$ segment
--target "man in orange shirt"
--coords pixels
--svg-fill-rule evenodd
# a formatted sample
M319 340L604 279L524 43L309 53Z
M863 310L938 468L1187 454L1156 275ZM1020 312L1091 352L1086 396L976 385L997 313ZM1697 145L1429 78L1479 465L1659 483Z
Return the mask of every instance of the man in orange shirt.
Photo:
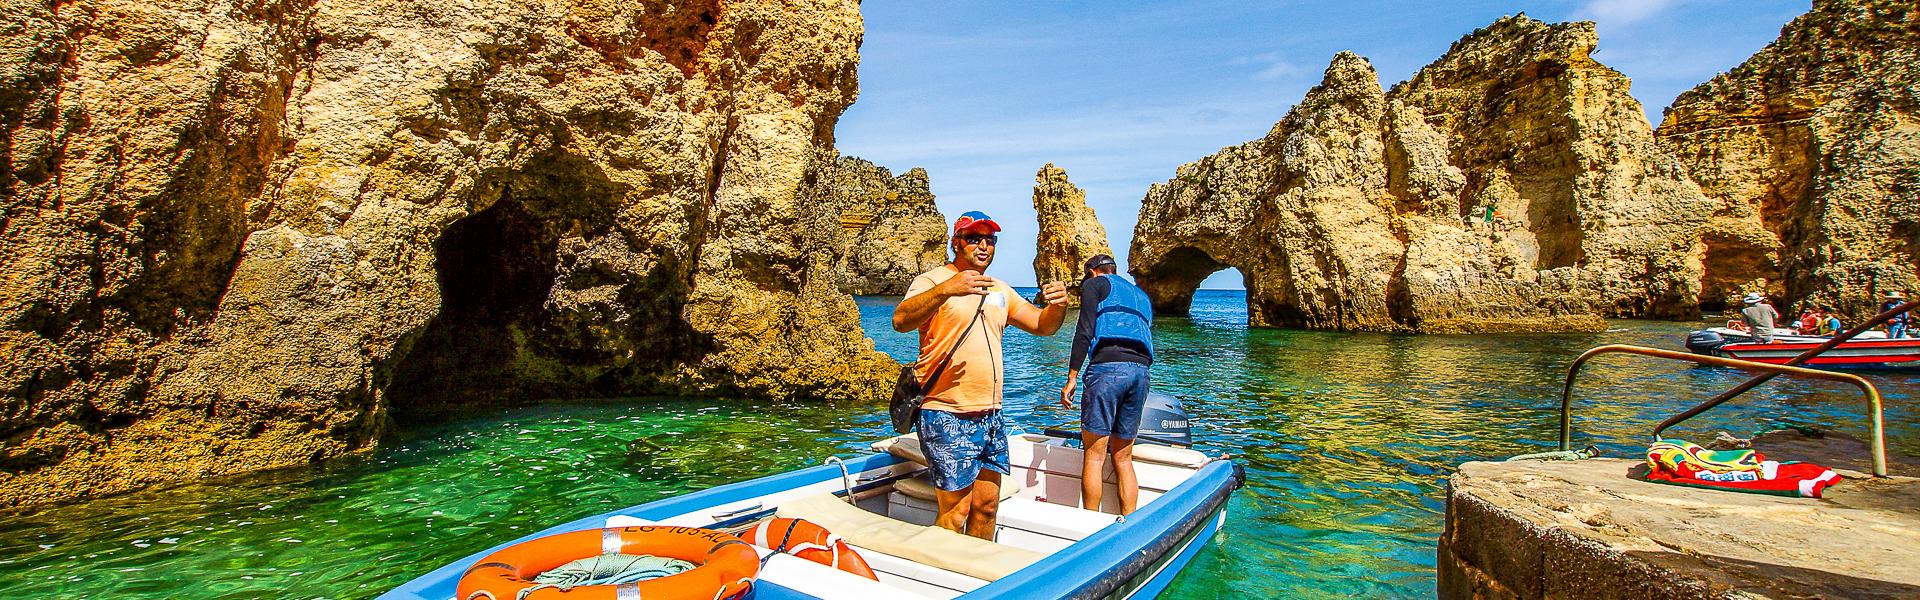
M1033 306L1008 285L982 274L993 260L1000 226L984 213L969 210L955 222L951 244L955 253L952 262L916 276L893 315L895 331L919 330L920 354L914 366L927 394L915 425L937 489L938 514L935 525L988 540L994 540L1002 475L1010 474L1007 439L1002 411L1002 376L1001 333L1009 323L1036 335L1049 336L1057 332L1063 321L1068 294L1062 282L1045 282L1041 287L1044 308ZM951 359L936 381L926 379L951 350Z

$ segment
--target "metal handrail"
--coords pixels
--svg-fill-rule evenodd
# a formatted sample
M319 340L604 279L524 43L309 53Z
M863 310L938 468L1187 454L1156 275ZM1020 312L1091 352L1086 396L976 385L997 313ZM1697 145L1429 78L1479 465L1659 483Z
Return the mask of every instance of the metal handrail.
M1704 355L1631 345L1615 344L1597 347L1587 351L1577 358L1569 369L1562 395L1560 415L1560 451L1571 450L1571 395L1576 377L1582 365L1595 356L1612 353L1626 353L1767 372L1767 378L1784 374L1849 383L1859 386L1867 397L1871 415L1871 443L1873 476L1887 477L1881 397L1872 383L1856 375ZM1655 429L1655 437L1666 428L1729 399L1730 395L1726 398L1718 398L1668 420ZM1910 304L1920 305L1920 300Z

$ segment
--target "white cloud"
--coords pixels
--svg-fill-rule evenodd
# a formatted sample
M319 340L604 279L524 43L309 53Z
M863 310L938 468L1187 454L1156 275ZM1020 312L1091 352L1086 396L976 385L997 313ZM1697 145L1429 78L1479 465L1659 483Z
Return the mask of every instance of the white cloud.
M1254 80L1268 81L1286 78L1301 73L1301 68L1278 53L1269 52L1256 55L1236 57L1229 62L1234 65L1252 65L1260 68L1253 76Z
M1577 17L1592 20L1606 25L1623 26L1644 20L1672 6L1676 0L1590 0L1576 12Z

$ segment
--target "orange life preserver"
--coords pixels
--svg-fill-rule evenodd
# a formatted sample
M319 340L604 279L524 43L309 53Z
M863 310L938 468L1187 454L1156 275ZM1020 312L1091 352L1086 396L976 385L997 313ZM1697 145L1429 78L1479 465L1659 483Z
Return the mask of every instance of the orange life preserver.
M750 543L878 581L874 572L859 554L842 539L816 524L802 519L776 518L764 521L743 534Z
M755 549L737 537L723 532L698 528L670 526L637 526L568 532L521 542L485 556L463 574L458 584L456 600L515 600L521 590L540 585L530 580L538 574L571 561L609 553L648 554L685 560L697 564L695 569L652 580L615 585L578 586L566 591L550 587L535 590L523 600L616 600L624 598L707 600L735 597L748 590L758 574L760 564Z
M1726 322L1726 327L1738 331L1747 331L1750 329L1744 321L1745 320L1735 319L1731 319Z

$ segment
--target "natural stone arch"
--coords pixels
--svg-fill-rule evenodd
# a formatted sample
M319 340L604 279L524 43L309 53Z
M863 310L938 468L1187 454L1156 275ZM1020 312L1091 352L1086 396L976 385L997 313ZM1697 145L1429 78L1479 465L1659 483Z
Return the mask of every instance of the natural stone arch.
M1231 267L1227 264L1220 262L1204 251L1191 246L1182 246L1169 251L1158 261L1143 269L1136 263L1128 269L1135 282L1150 298L1156 316L1186 316L1190 311L1193 297L1201 282L1213 274Z

